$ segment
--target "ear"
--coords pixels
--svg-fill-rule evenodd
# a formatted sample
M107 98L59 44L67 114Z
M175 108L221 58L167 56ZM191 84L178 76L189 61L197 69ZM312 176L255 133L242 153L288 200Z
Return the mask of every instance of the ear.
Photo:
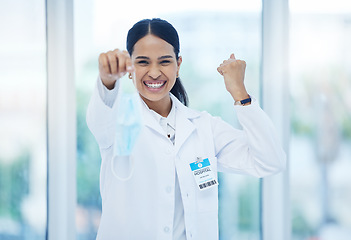
M178 64L177 68L177 72L179 72L182 61L182 57L180 56L179 55L177 62L177 66Z

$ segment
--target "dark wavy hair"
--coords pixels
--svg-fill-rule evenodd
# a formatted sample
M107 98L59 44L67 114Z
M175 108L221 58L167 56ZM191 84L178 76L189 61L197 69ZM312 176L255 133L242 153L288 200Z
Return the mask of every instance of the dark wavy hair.
M157 18L152 19L145 19L140 21L133 25L133 26L128 32L126 46L127 44L127 50L131 56L132 55L136 42L147 35L150 34L154 35L162 39L173 46L175 55L177 60L179 59L179 54L180 48L179 37L177 32L175 28L168 22L164 20ZM188 106L188 97L185 89L181 82L180 78L177 77L174 85L172 89L171 88L171 93L181 102L186 106Z

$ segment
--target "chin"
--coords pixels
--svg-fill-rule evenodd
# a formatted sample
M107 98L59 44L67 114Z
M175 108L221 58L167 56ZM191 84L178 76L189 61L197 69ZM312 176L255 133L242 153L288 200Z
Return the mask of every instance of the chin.
M167 99L168 96L169 98L169 92L161 94L152 94L148 93L144 94L139 92L139 93L144 101L155 102L157 102Z

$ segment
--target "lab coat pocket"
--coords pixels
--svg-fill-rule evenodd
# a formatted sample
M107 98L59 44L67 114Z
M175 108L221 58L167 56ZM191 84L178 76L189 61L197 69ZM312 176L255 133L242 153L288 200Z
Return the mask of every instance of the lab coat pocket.
M125 181L129 180L132 176L134 171L134 157L131 155L127 155L129 156L114 156L112 160L111 161L111 170L113 174L114 177L120 181Z
M199 213L200 212L208 212L217 211L218 207L217 194L218 193L217 186L214 186L214 187L202 191L198 190L198 195L197 193L198 201L198 205L197 205Z

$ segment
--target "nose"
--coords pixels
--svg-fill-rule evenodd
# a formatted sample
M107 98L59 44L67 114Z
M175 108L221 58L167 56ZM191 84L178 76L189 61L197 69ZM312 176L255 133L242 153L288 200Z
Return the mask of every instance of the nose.
M149 77L151 77L153 79L157 79L161 74L161 73L160 69L156 66L152 66L151 68L150 66L150 69L148 73Z

